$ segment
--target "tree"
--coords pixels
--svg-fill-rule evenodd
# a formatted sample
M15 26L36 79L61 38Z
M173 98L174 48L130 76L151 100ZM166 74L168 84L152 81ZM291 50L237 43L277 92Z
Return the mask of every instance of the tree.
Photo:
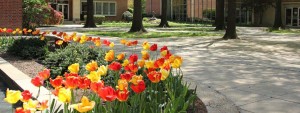
M226 32L224 36L223 35L223 39L236 39L238 38L236 32L236 0L228 0L228 10L227 25Z
M215 23L216 27L215 30L223 30L225 29L224 20L224 0L216 0L216 18Z
M262 25L263 14L265 10L269 7L273 5L274 1L275 0L243 0L242 3L242 5L246 7L248 9L252 9L254 10L254 14L257 14L257 17L259 17L259 22L255 22L257 23L255 24Z
M144 28L143 24L142 15L142 1L140 0L134 0L134 10L132 24L131 28L129 32L147 32Z
M281 10L281 8L282 0L276 0L275 13L275 19L273 27L274 30L279 30L279 28L284 28L282 21Z
M162 8L161 23L160 21L159 27L170 27L167 20L167 10L168 0L161 0Z
M96 27L94 20L94 9L93 0L87 0L87 15L86 22L84 26L86 28L91 28Z

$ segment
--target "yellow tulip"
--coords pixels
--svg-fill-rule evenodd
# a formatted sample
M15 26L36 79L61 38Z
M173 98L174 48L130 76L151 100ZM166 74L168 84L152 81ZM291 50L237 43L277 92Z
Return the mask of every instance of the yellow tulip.
M68 67L68 70L72 73L78 74L79 70L79 63L75 63L71 65Z
M141 80L143 80L143 76L139 75L141 76L134 75L134 77L133 75L130 81L132 84L137 85L139 84L137 83Z
M116 88L123 91L123 90L127 90L128 86L128 83L126 79L119 79L118 82L118 86L116 86Z
M101 78L101 77L100 73L99 73L95 71L92 71L87 75L87 79L88 77L91 81L92 82L98 82Z
M22 31L18 31L18 34L22 34L23 32Z
M86 65L86 70L90 71L94 71L97 70L98 66L97 62L93 61L89 63Z
M15 35L17 31L14 31L11 33Z
M107 52L105 56L105 60L108 61L113 61L115 57L114 56L114 52L115 51L111 50Z
M43 40L41 41L45 40L45 37L44 36L40 36L40 40Z
M160 71L162 74L161 80L164 80L169 76L170 72L170 71L163 69L160 70Z
M182 58L180 57L176 57L173 62L172 64L171 62L171 66L174 68L179 68L181 66L182 62Z
M16 30L14 31L19 32L20 30L20 28L16 28Z
M101 76L105 76L107 74L107 70L108 70L107 66L102 65L102 66L99 67L97 71Z
M58 100L64 103L70 103L71 101L71 90L69 89L64 88L60 88L58 92Z
M125 59L122 64L123 67L127 66L129 64L129 60L127 59Z
M36 111L36 108L39 102L35 100L30 99L28 102L24 102L23 104L23 108L27 110L30 110L32 113Z
M167 50L163 50L161 53L161 56L164 57L167 55Z
M145 63L145 67L149 69L149 68L153 68L154 66L154 62L150 60L151 61L146 61Z
M151 45L147 42L144 42L142 45L143 49L145 50L149 50L150 46Z
M88 98L85 96L83 96L81 100L81 103L71 105L71 107L75 109L81 113L89 111L93 109L95 105L95 103L96 102L92 101L89 102Z
M12 90L7 89L6 94L6 98L4 98L4 101L9 102L7 103L13 104L17 103L21 98L21 92L20 91Z
M80 41L81 44L85 43L88 39L88 38L85 34L81 36Z
M114 42L111 42L109 45L110 48L113 48L114 46Z

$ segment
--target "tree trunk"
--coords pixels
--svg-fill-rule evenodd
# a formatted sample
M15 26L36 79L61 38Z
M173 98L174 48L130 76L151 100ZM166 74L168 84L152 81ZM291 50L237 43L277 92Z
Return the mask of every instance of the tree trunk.
M161 0L162 8L161 21L159 25L159 27L170 27L167 20L167 10L168 0Z
M228 0L228 12L227 27L225 35L224 34L223 39L236 39L238 38L236 32L236 0Z
M215 23L216 27L215 30L223 30L225 29L224 20L224 0L216 0L216 16Z
M87 0L87 15L86 22L84 26L86 28L91 28L96 27L94 20L94 9L93 0Z
M144 28L143 24L142 13L142 4L141 0L134 0L134 12L133 17L132 24L131 28L129 32L147 32Z
M275 19L273 27L274 30L279 30L280 26L282 28L284 28L282 23L281 8L282 0L276 0L275 15Z

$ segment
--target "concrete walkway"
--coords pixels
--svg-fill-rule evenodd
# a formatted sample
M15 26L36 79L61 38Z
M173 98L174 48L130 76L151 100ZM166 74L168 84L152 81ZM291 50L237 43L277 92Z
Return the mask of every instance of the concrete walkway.
M269 33L263 30L267 28L238 28L238 34L241 40L230 40L226 41L222 40L217 40L221 37L203 37L181 38L164 38L148 39L146 40L152 43L157 43L161 46L165 45L170 47L170 50L174 53L183 57L184 59L184 63L182 67L185 80L190 82L194 85L198 85L197 93L198 95L206 105L210 113L235 113L239 112L246 113L300 113L300 35L292 34L284 34L286 35ZM118 43L119 38L101 37L112 40ZM140 43L146 39L139 39Z

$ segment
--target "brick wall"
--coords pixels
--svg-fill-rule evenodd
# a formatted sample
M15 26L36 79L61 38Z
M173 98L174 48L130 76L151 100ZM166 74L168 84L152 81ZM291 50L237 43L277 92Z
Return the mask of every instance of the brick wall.
M122 15L126 10L127 12L128 6L128 0L114 0L116 1L116 5L117 9L116 16L105 16L105 20L108 21L118 21L122 20Z
M0 28L22 28L22 0L0 0Z

